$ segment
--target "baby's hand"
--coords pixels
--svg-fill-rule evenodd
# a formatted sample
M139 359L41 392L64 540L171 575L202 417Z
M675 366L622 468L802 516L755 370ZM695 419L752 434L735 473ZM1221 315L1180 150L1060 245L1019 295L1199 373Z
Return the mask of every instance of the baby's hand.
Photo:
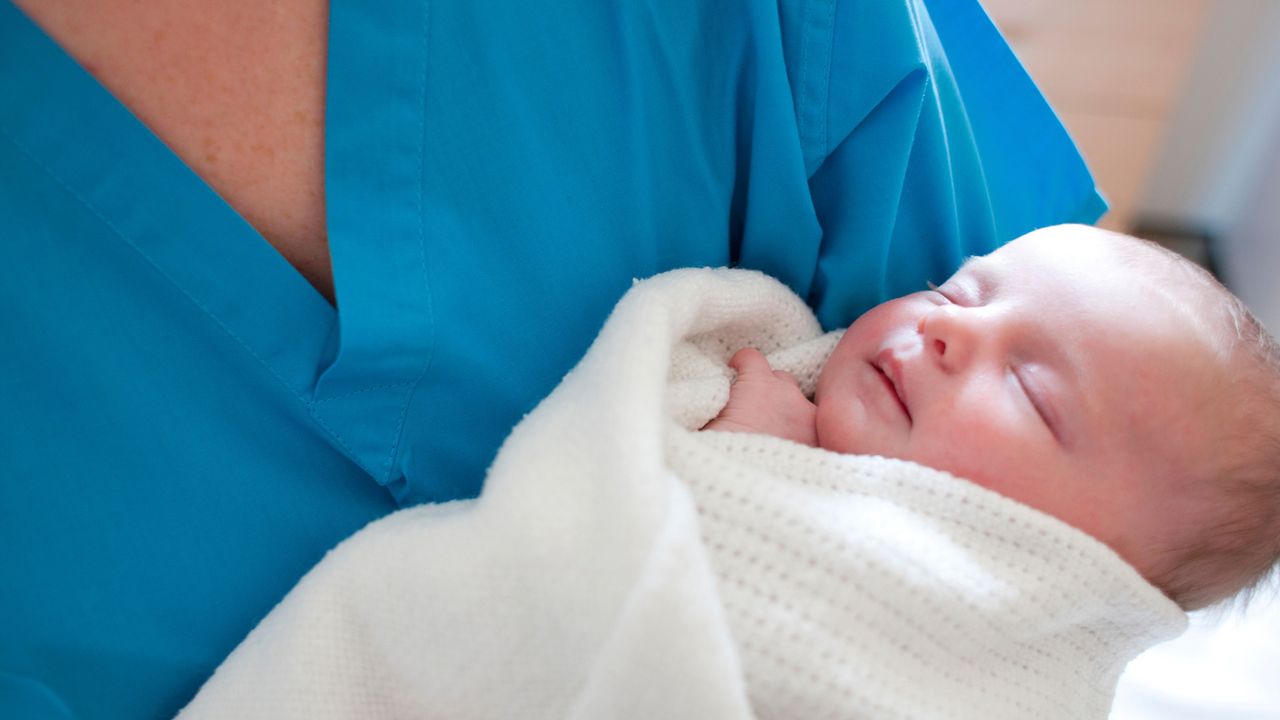
M770 435L816 447L816 406L804 396L796 379L787 372L773 370L762 353L753 348L743 348L729 360L729 365L737 371L737 379L731 387L729 400L720 414L701 429L757 433Z

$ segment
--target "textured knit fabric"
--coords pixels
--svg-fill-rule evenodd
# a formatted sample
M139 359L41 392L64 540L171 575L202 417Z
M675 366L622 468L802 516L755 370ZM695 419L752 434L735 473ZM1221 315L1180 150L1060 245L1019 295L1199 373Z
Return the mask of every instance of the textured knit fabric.
M639 284L622 300L585 358L509 437L493 465L480 500L405 510L368 527L330 553L236 650L184 712L183 718L387 718L421 716L488 718L1033 718L1104 719L1119 669L1142 649L1181 630L1185 615L1107 547L1061 522L947 474L906 462L835 454L766 436L693 431L722 404L730 377L725 360L745 343L762 349L809 384L832 344L803 302L774 280L745 270L682 270Z
M336 309L146 127L6 0L0 4L0 460L0 716L19 706L89 718L171 717L255 623L338 541L399 505L474 496L503 436L574 366L631 280L676 267L737 264L781 277L836 327L879 300L946 277L959 263L1041 225L1095 219L1104 207L1073 144L975 0L331 0L329 8L324 124L326 226L337 297Z
M692 490L755 713L760 718L884 718L1004 720L1027 718L1106 718L1118 677L1128 661L1150 646L1181 633L1186 616L1104 545L1055 519L961 479L907 462L864 456L842 456L759 435L720 433L683 434L668 445L668 463Z

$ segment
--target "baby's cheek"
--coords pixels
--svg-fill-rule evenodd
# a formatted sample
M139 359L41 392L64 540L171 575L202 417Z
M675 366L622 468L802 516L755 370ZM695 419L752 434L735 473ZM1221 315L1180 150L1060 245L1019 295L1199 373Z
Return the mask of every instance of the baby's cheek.
M852 454L857 452L857 426L864 424L858 421L859 416L865 419L865 409L860 404L835 410L833 402L818 400L815 418L815 426L819 447L835 452L848 453Z
M958 414L964 419L938 426L918 423L912 438L912 460L963 477L987 488L1008 495L1023 478L1033 477L1037 475L1036 450L1026 436L1025 428L987 407Z
M819 447L834 452L849 454L881 455L886 457L903 458L905 450L905 438L895 436L893 429L870 413L859 397L851 395L839 403L820 398L817 406L815 423Z

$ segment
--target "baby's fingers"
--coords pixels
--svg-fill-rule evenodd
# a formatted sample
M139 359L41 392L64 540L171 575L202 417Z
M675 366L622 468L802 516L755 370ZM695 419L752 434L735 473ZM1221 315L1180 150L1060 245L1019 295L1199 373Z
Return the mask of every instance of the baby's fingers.
M779 370L774 370L773 375L777 378L799 389L800 388L800 384L797 378L787 371Z
M736 352L730 359L728 363L740 376L750 374L771 372L771 367L765 357L758 349L747 347Z

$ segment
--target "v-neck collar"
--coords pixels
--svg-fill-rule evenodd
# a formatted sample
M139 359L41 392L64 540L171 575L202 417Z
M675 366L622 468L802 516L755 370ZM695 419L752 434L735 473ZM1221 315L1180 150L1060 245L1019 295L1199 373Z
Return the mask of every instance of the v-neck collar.
M372 4L337 2L331 3L326 121L326 202L338 311L247 222L86 71L9 1L0 0L0 141L12 143L103 222L113 236L134 249L155 271L204 312L307 406L328 437L381 484L394 486L400 475L394 461L405 410L431 359L432 327L422 215L423 198L421 178L427 48L427 3L416 0Z

